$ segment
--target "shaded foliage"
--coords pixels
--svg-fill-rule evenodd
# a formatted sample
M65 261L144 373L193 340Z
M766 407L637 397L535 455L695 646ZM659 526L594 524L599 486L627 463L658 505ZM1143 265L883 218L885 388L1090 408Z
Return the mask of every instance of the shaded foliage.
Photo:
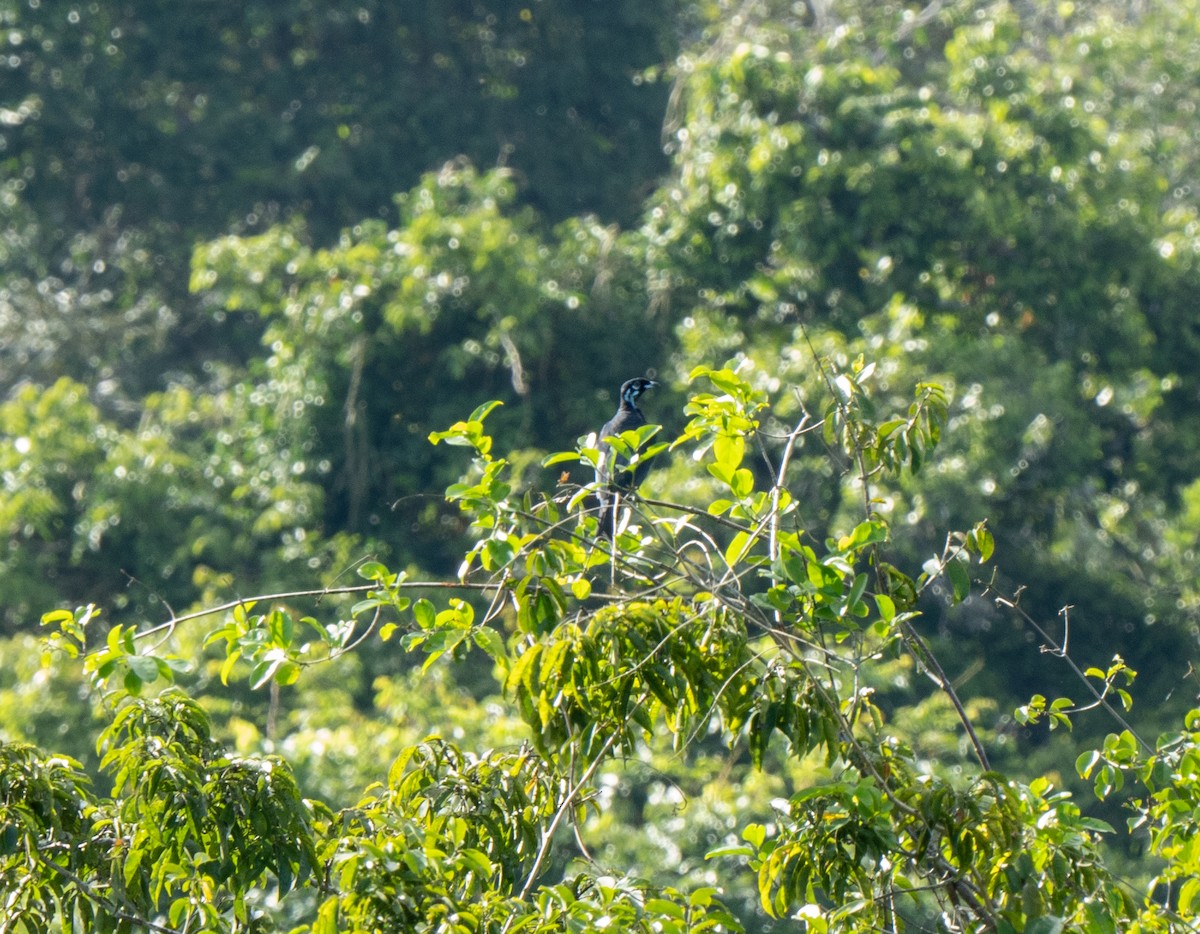
M0 593L5 631L54 627L44 660L27 636L1 646L0 729L76 758L6 744L0 828L5 889L32 919L187 930L436 926L477 930L754 928L788 916L812 931L934 926L1020 930L1182 929L1195 913L1193 655L1200 506L1195 437L1196 145L1189 119L1199 40L1192 0L1156 10L1076 4L715 3L642 6L544 2L220 8L3 6L6 81L0 116L0 339L5 397L0 404ZM597 452L583 439L612 409L620 381L651 370L661 380L652 471L615 544L599 543L587 505ZM663 109L673 175L656 190ZM654 63L671 58L683 34L670 101ZM110 724L98 757L84 733L89 716Z
M554 221L585 210L628 222L665 166L657 134L667 88L646 78L674 53L678 40L677 4L558 2L361 3L345 8L308 1L180 8L168 3L83 4L69 9L13 1L0 7L6 42L2 145L4 241L0 257L11 270L0 297L8 387L20 372L47 383L62 375L108 385L117 402L134 404L171 374L206 380L215 361L243 363L255 329L243 319L214 323L186 296L184 271L194 244L225 232L259 230L300 215L321 244L363 217L387 217L393 194L411 187L423 172L462 154L484 165L510 165L521 180L524 197Z

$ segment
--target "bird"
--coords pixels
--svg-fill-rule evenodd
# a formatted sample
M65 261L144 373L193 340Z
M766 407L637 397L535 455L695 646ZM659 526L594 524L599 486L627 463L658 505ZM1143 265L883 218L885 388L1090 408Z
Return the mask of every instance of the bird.
M598 436L599 454L596 467L597 495L600 502L599 534L609 539L614 535L619 494L633 492L642 481L649 468L648 462L639 462L633 470L627 469L625 457L617 455L608 439L645 425L647 421L637 402L641 395L658 384L653 380L641 376L624 382L620 389L620 404L615 414L601 428Z

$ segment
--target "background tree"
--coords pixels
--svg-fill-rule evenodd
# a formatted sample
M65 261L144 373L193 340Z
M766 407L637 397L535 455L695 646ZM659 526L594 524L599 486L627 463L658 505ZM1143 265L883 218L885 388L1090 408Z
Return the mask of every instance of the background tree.
M1099 76L1127 54L1149 22L1116 20L1090 6L1057 23L1051 39L1035 36L1015 10L1001 4L982 13L972 6L949 6L930 19L850 18L838 30L782 32L769 20L737 47L719 44L693 60L677 123L677 175L650 211L658 277L686 316L680 331L682 370L713 344L744 354L770 387L782 358L789 379L812 386L809 346L848 362L859 351L877 359L882 388L904 386L933 371L954 388L952 451L937 468L888 490L887 499L912 559L939 547L943 529L985 515L1007 554L1001 586L1021 587L1035 617L1052 618L1064 603L1076 604L1075 624L1162 679L1152 690L1168 698L1188 671L1162 662L1194 652L1193 629L1157 626L1164 614L1177 614L1162 531L1138 523L1165 521L1194 475L1195 454L1169 426L1190 418L1193 369L1176 355L1189 344L1194 248L1179 241L1196 214L1160 168L1169 162L1170 131L1131 131L1134 117ZM1024 657L1029 633L985 608L938 615L957 646L972 645L965 663L984 697L1028 693L1050 676L1050 666L999 661L1008 650ZM856 503L858 490L831 488L829 466L818 457L809 484L836 517L840 502ZM1161 47L1147 37L1146 54L1163 55Z
M658 137L667 87L649 80L654 67L673 57L686 8L679 4L560 2L359 3L350 9L304 1L181 9L169 3L81 5L70 9L8 1L0 7L6 37L3 148L6 283L0 306L5 348L5 388L23 376L50 383L62 374L104 388L111 404L136 405L141 396L181 377L207 381L217 363L246 364L242 349L255 346L253 320L213 318L186 295L186 270L193 244L233 232L255 232L299 216L322 246L362 218L388 218L394 193L411 188L422 174L463 153L482 166L509 165L521 179L523 195L553 222L587 210L616 221L633 220L664 164Z
M1065 814L1066 838L1035 837L954 796L993 836L1047 857L1131 803L1140 825L1087 881L1112 918L1132 919L1155 871L1180 881L1154 898L1187 915L1187 827L1171 816L1189 800L1197 519L1194 441L1195 148L1188 118L1198 19L1190 3L1153 11L1088 2L1046 9L1006 4L681 4L639 9L547 0L535 4L329 8L308 4L220 10L6 6L0 239L2 608L0 735L75 757L93 785L53 764L60 797L150 821L160 801L129 802L114 764L101 770L88 724L109 725L107 750L140 748L161 722L182 722L178 763L211 803L227 760L282 756L304 797L349 809L401 748L429 788L529 776L529 824L483 853L519 894L532 876L525 849L560 812L533 791L575 777L497 757L542 729L493 676L496 631L578 651L576 635L528 629L598 603L615 576L545 585L566 558L517 532L542 496L590 477L586 464L543 460L601 424L623 379L651 369L664 385L649 409L664 442L687 438L646 482L646 515L683 517L706 536L683 549L695 591L728 597L691 566L719 567L760 659L791 659L755 613L808 613L768 597L798 567L759 566L743 496L774 489L787 452L786 489L797 509L778 521L822 561L848 536L876 632L818 614L831 692L856 683L850 708L883 718L872 739L903 749L885 799L914 775L970 785L978 757L960 724L971 723L988 763L1025 789L1015 811ZM767 926L760 892L730 882L748 843L797 853L817 840L771 805L810 787L823 808L853 808L828 785L862 764L840 737L803 756L764 740L760 772L748 747L693 720L673 747L687 713L654 717L645 744L587 776L601 813L579 825L582 844L600 864L633 868L665 890L728 886L722 902L749 926ZM255 594L316 590L384 572L406 575L400 616L354 625L354 598L286 599L221 619L211 645L202 625L179 625L161 648L120 635ZM486 422L504 456L492 527L441 499L462 461L425 441L490 398L503 401ZM501 569L529 558L524 616L490 618L487 590L452 608L443 589L467 555ZM179 900L228 881L225 920L263 908L264 856L247 846L245 863L170 881L181 918L203 918ZM39 663L35 620L53 606L52 624L88 618L91 670ZM298 881L313 853L285 851L294 886L275 922L310 923L335 892ZM986 520L1000 556L994 568L946 562L946 532ZM1047 916L1099 923L1036 864L1002 878L1045 888ZM415 649L456 644L460 665L425 664L413 651L359 651L394 621ZM732 371L709 395L770 401L751 415L688 399L697 365L715 374ZM363 833L394 843L425 830L387 796ZM148 718L118 727L88 678L141 694ZM784 891L786 858L763 857L773 911L805 908ZM893 816L858 816L881 851L908 832ZM572 848L548 844L534 888L561 878ZM1106 704L1136 698L1134 713L1092 713L1071 661ZM336 910L371 918L375 882L363 882ZM170 912L147 882L117 913ZM145 706L169 672L196 698ZM233 825L196 825L183 849L194 856ZM870 595L921 611L911 636ZM52 763L35 750L13 747L14 776ZM1000 896L989 891L979 910L1027 925ZM777 720L789 691L756 668ZM903 882L878 873L842 882L882 892ZM1043 781L1074 790L1084 816L1072 815ZM867 517L888 527L884 542L852 538ZM653 635L660 620L631 605L624 618ZM1118 870L1139 894L1108 899ZM916 925L934 903L915 900L901 910ZM707 662L677 658L703 689ZM283 784L279 823L298 828ZM679 625L714 608L686 605ZM1153 754L1137 740L1167 735Z

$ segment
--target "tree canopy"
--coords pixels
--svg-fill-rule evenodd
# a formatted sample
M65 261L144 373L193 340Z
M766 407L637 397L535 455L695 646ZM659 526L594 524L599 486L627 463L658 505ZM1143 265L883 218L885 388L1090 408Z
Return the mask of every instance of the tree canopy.
M1196 545L1200 532L1195 296L1200 290L1194 113L1200 27L1196 5L815 2L424 4L77 5L1 2L0 190L0 926L13 930L468 931L1186 931L1197 923ZM610 541L596 527L594 468L621 381L642 373L661 384L642 403L651 424L612 443L653 466Z

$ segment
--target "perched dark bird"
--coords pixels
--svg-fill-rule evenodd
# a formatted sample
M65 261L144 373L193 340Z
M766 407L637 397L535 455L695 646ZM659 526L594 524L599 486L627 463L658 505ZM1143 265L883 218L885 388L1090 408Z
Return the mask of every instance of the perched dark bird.
M626 458L616 454L607 439L638 428L646 424L647 420L637 404L639 397L649 389L657 385L656 381L639 377L624 382L620 390L620 404L616 413L600 430L597 440L600 453L596 473L601 510L599 532L603 537L613 537L620 494L634 491L644 478L649 468L649 463L639 463L633 470L628 469Z

